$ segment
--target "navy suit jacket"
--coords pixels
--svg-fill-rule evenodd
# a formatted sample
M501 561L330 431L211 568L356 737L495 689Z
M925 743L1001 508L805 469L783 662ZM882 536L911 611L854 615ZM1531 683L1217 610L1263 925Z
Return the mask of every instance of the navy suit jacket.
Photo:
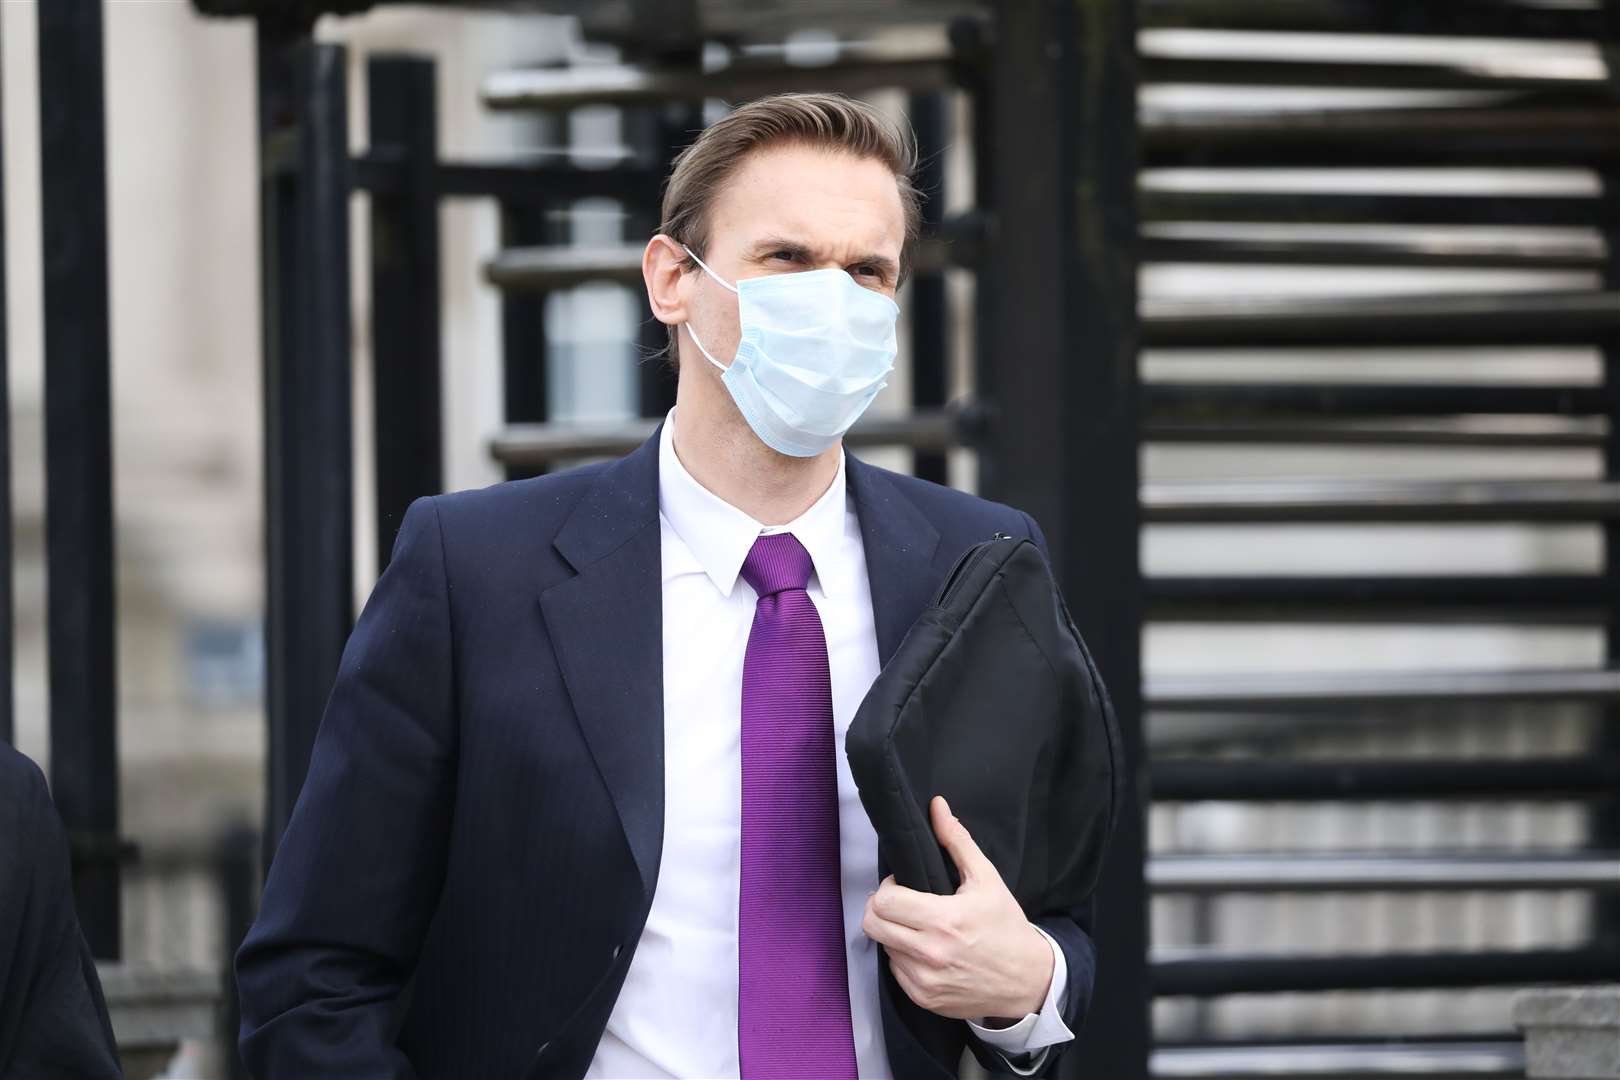
M318 733L307 778L269 872L258 917L237 955L243 1057L260 1080L322 1078L581 1077L594 1054L644 926L661 864L664 785L658 435L614 462L413 501L401 523L392 556L351 633ZM962 550L996 532L1045 540L1022 512L862 462L848 453L846 475L865 543L880 659L886 662ZM988 1065L1000 1061L959 1021L927 1013L909 1001L880 960L885 1044L897 1080L955 1077L964 1043ZM1064 950L1070 976L1065 1021L1077 1031L1091 995L1094 968L1089 909L1039 921Z
M116 1080L123 1075L97 970L75 914L68 837L41 771L32 761L0 741L0 1076L10 1080Z

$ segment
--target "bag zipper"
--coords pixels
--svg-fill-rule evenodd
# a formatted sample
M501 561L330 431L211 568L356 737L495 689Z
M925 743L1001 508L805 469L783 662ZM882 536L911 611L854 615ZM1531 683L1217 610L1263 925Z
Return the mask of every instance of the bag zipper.
M942 606L958 583L966 574L968 570L990 552L992 541L1011 540L1015 538L997 531L990 540L976 544L965 552L959 558L936 593L932 602L932 606Z

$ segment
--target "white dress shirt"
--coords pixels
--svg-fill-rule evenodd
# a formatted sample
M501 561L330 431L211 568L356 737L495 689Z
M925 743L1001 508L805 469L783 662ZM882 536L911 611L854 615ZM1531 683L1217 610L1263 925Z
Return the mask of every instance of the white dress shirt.
M738 1078L737 1026L741 799L741 698L743 662L757 596L739 574L744 560L759 534L789 531L807 548L815 568L807 589L823 624L828 649L836 744L843 918L855 1052L860 1077L890 1080L879 1006L878 946L860 929L867 898L878 886L878 839L859 799L843 747L848 726L880 668L864 549L853 504L847 499L843 455L831 486L807 511L786 526L765 527L701 486L685 469L674 452L674 409L662 427L659 468L662 578L665 781L663 852L650 914L587 1076L598 1080L671 1077ZM1047 1047L1073 1037L1059 1013L1066 989L1066 965L1060 949L1046 932L1056 963L1044 1007L1005 1029L972 1028L1005 1055L1016 1072L1033 1073L1045 1059Z

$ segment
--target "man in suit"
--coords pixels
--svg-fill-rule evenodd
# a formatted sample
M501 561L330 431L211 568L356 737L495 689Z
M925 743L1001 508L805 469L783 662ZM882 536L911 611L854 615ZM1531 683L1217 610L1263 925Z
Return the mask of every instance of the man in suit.
M12 1080L44 1080L63 1077L115 1080L122 1075L103 994L92 956L74 912L67 837L41 771L31 760L0 742L0 1076Z
M1022 512L867 464L844 452L839 438L880 389L893 360L896 292L918 221L912 141L866 105L835 95L781 95L735 109L678 157L643 267L652 313L670 328L678 402L650 440L620 460L413 502L344 653L303 789L269 874L260 914L237 957L244 1057L258 1077L953 1077L969 1052L992 1071L1049 1076L1090 1002L1094 961L1088 908L1031 923L941 798L932 804L933 827L963 876L952 897L907 891L889 878L843 757L843 737L866 690L962 550L996 532L1045 540Z

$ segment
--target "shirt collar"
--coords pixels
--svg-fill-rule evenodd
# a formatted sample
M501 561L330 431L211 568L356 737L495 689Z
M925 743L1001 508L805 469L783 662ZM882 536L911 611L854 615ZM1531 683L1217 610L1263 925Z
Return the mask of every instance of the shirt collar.
M673 445L676 411L672 406L661 429L659 452L659 509L670 526L722 594L729 597L745 560L756 539L764 533L791 532L804 546L811 557L815 577L824 596L832 597L851 585L849 563L840 550L846 534L846 479L844 450L840 446L837 472L827 490L797 518L783 526L765 526L699 484L680 462Z

